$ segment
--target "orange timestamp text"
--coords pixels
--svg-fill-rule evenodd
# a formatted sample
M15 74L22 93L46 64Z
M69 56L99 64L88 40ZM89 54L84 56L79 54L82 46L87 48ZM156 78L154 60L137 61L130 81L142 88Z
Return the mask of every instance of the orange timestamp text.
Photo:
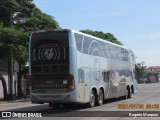
M118 104L117 108L118 106L118 109L159 109L160 108L160 104L125 104L121 103L123 104Z

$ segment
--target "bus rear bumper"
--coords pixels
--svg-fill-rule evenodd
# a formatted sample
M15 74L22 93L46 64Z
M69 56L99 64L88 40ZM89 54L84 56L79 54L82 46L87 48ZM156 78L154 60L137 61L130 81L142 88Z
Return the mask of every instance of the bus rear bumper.
M46 103L69 103L76 102L76 95L72 93L74 92L69 92L71 93L56 94L45 94L31 93L31 102L33 103L37 103L41 104Z

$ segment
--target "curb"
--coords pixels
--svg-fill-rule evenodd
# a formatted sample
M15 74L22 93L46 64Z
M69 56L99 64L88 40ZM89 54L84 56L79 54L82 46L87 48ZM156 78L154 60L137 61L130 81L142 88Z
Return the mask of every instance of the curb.
M22 102L26 102L30 101L30 97L29 99L22 99L18 100L6 101L0 101L0 105L1 104L14 103Z

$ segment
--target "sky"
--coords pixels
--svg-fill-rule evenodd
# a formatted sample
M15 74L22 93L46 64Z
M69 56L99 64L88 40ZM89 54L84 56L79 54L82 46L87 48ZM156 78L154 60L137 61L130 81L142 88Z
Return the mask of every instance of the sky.
M145 66L160 66L160 0L34 0L35 5L43 12L54 17L54 18L59 24L61 28L65 28L79 30L84 30L89 29L95 31L101 31L107 33L111 33L128 48L130 48L134 53L136 57L136 62L138 63L143 62Z

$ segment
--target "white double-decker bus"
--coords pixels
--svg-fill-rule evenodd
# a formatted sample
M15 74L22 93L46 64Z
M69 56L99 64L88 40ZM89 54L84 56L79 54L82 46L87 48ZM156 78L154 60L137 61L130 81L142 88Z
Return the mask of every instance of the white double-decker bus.
M102 39L73 30L69 29L60 29L56 30L45 30L41 31L33 32L30 37L29 58L29 71L31 102L40 104L47 103L52 107L57 107L62 104L71 103L86 103L90 107L97 105L102 105L104 100L105 99L122 97L127 98L131 98L132 93L135 93L137 90L136 82L134 78L134 64L135 64L133 52L123 46L117 45Z

